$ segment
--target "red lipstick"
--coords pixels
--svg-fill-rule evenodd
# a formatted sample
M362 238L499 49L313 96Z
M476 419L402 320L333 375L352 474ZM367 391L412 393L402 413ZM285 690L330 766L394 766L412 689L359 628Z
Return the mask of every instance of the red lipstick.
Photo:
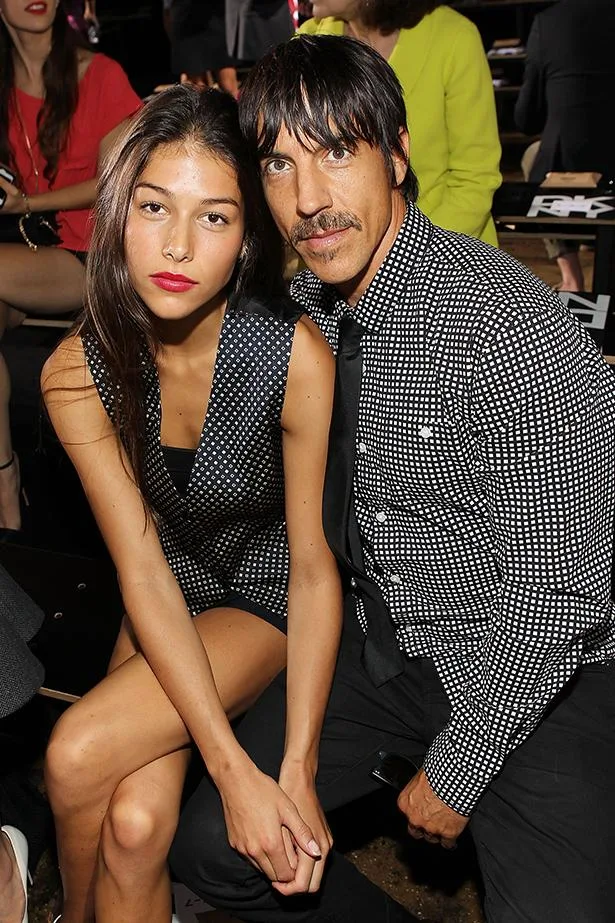
M160 288L166 291L177 293L186 292L199 283L194 280L181 274L176 274L168 272L163 272L150 275L151 280Z
M40 2L40 0L37 0L37 2L31 3L26 8L26 12L35 15L46 15L48 8L48 4L45 2Z

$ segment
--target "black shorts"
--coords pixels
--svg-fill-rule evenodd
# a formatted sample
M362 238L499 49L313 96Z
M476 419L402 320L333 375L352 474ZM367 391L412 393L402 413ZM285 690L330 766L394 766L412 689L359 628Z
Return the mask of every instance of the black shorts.
M85 265L88 253L85 251L76 250L65 248L69 252L73 254L83 265Z
M272 625L285 634L287 633L287 625L286 620L260 604L254 601L249 599L238 593L232 593L216 604L216 607L226 607L239 609L243 611L248 612L258 617Z

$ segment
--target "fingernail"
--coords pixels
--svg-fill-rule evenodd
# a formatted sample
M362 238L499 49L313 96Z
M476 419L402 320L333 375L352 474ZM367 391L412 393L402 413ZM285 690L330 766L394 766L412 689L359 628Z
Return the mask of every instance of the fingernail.
M308 842L308 849L311 855L315 857L321 857L321 851L319 846L317 842L313 839Z

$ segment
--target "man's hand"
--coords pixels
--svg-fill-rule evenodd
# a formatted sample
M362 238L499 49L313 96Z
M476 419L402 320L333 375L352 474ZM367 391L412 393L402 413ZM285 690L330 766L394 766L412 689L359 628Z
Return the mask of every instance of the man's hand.
M416 839L424 839L428 842L441 845L449 849L455 846L456 840L468 823L469 818L459 814L443 802L433 791L422 768L401 792L397 801L398 808L407 817L409 834Z

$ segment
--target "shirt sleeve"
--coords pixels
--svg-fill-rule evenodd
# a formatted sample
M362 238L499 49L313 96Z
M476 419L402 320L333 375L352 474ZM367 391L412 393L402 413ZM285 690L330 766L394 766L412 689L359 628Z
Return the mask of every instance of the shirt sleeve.
M133 89L126 74L120 64L104 55L96 55L97 70L95 75L96 98L92 100L93 111L88 112L88 116L95 120L99 137L103 138L125 119L137 112L143 105L142 101Z
M445 192L441 204L430 213L431 222L446 228L478 237L483 231L491 213L493 194L502 181L499 166L501 150L491 75L480 35L472 23L464 22L451 45L445 65L444 83L445 101L445 112L448 140L448 166Z
M546 314L535 312L507 326L482 352L472 381L468 423L474 436L500 576L502 589L494 602L490 628L483 638L480 654L469 666L471 679L453 701L450 721L428 749L424 771L437 795L458 812L467 816L512 751L535 729L548 707L581 663L584 649L605 639L612 627L613 613L610 598L610 574L613 543L615 444L615 379L586 334L563 306Z

